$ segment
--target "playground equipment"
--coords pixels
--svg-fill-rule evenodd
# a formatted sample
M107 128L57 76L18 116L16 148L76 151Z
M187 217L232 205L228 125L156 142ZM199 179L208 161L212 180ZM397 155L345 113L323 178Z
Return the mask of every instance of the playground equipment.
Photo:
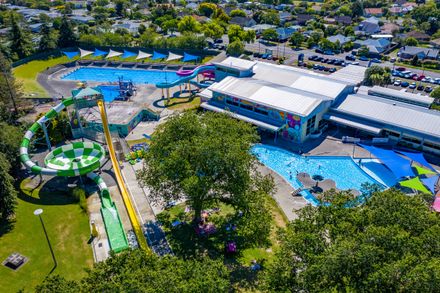
M106 116L102 95L98 92L90 88L82 89L82 95L65 99L59 104L54 107L30 127L26 133L20 147L20 159L25 166L35 174L54 176L72 177L85 175L96 183L100 189L101 205L101 211L103 218L111 249L116 252L118 252L128 248L128 241L115 205L111 198L109 191L105 183L101 177L93 171L101 167L105 159L105 152L102 146L94 142L76 142L59 147L50 152L44 159L45 167L39 166L32 161L29 156L28 149L32 138L39 129L45 130L45 124L56 116L67 107L73 104L78 100L91 105L91 100L87 100L92 96L97 99L97 104L100 111L106 142L117 181L134 230L141 248L147 249L146 241L128 195L115 154Z
M126 100L130 97L134 95L136 91L136 88L131 80L125 81L124 81L122 76L118 77L118 83L119 89L118 87L119 95L118 100Z

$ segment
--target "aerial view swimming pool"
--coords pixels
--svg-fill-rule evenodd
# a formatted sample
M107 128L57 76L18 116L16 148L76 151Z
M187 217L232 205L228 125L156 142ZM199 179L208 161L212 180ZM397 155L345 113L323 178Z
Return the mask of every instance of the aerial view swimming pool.
M105 102L111 102L119 96L119 86L115 85L101 85L97 87L101 90Z
M137 69L100 68L92 67L82 67L71 72L62 78L64 80L90 81L99 82L117 82L119 77L123 77L125 81L131 80L134 84L155 84L161 82L172 82L180 78L174 71L145 70Z
M283 149L276 147L262 144L258 144L252 147L252 153L256 155L259 161L282 176L286 180L295 188L302 187L300 182L296 178L296 173L305 172L311 175L317 175L334 180L338 189L351 189L360 190L363 183L378 184L383 187L385 187L366 173L356 165L350 157L309 157L301 156ZM301 192L305 199L315 205L319 203L317 199L309 192ZM375 174L380 178L381 174Z

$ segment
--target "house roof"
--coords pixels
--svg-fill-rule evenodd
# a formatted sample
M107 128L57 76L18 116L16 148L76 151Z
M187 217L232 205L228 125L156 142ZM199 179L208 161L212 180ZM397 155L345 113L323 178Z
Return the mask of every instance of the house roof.
M341 45L346 43L352 40L351 39L351 38L345 36L341 34L336 34L338 35L327 37L328 38L326 39L335 44L338 40Z
M401 48L400 48L399 52L404 54L413 55L423 54L427 57L432 58L437 58L438 54L439 56L439 51L438 49L428 48L419 47L411 46L405 46Z
M382 14L383 12L382 8L365 8L364 10L366 14L371 14L373 15L378 14Z
M335 20L339 23L346 24L351 24L352 22L352 18L349 16L335 16Z
M420 40L429 40L430 38L431 37L427 34L422 32L416 31L410 31L412 32L408 32L406 35L407 38L411 37Z

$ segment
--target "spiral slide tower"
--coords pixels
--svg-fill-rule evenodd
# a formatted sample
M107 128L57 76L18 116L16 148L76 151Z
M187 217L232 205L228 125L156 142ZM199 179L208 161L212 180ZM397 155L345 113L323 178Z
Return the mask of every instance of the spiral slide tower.
M32 138L38 130L44 126L46 122L54 118L63 110L75 102L74 98L69 98L64 100L59 104L54 107L30 127L26 133L20 147L20 159L25 166L35 174L54 176L72 177L85 175L96 183L100 189L101 207L101 211L109 241L110 247L114 252L119 252L128 248L128 241L115 205L111 198L109 191L103 179L93 171L101 167L105 160L105 150L100 144L93 142L76 142L58 147L47 154L44 160L45 167L38 166L29 158L29 146ZM127 193L114 152L110 134L107 123L103 101L99 98L98 103L101 114L105 136L113 166L117 178L117 182L123 195L124 203L126 207L140 246L145 249L146 245L145 237L140 231L140 227Z

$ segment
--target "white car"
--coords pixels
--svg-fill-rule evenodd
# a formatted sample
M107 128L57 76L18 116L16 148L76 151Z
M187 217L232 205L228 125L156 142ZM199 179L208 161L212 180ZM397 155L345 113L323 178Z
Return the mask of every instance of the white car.
M400 86L401 84L401 80L397 80L394 82L394 86Z

